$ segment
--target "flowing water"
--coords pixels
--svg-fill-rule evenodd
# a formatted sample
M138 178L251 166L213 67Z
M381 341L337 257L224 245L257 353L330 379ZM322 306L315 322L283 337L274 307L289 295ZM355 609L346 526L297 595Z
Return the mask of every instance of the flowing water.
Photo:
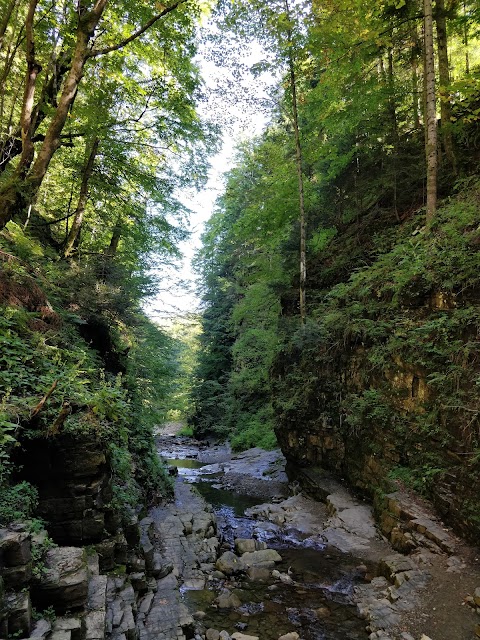
M210 475L208 466L194 457L191 449L161 452L171 466L175 466L181 479L194 485L207 502L211 504L217 516L218 535L225 548L232 548L234 538L256 538L266 541L269 547L277 550L283 558L277 569L293 581L290 585L272 579L265 583L254 582L239 576L224 585L218 580L211 580L209 590L184 590L183 596L191 611L201 610L206 613L203 623L206 628L225 629L231 634L237 630L264 640L276 640L283 634L296 631L302 640L366 640L365 623L357 617L352 597L354 585L362 580L358 567L364 561L325 545L320 537L308 537L293 529L288 529L269 523L261 523L244 515L246 509L264 501L220 488L218 484L219 471ZM221 586L226 586L240 598L242 604L238 609L226 610L216 608L213 602Z

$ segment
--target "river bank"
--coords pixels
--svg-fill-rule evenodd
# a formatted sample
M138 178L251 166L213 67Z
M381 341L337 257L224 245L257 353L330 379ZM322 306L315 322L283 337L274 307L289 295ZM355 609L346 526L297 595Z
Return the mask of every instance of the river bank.
M227 447L211 447L188 439L160 436L157 440L158 451L178 468L176 504L155 509L151 517L158 525L161 538L168 539L161 522L176 521L182 545L190 550L177 565L178 600L189 621L182 633L187 637L215 639L246 635L264 640L276 640L286 634L305 639L376 638L396 640L418 640L424 636L433 640L473 640L480 619L469 602L480 582L478 556L445 530L451 548L448 553L431 541L408 556L394 552L390 544L378 533L370 506L358 500L332 479L328 479L330 492L325 505L300 494L297 483L288 484L282 454L254 449L233 457ZM235 538L257 541L246 543L259 552L266 547L278 553L282 559L265 566L245 565ZM234 568L217 564L217 558L226 553ZM237 513L228 504L228 496L241 505ZM202 502L199 492L213 505L213 509ZM197 552L194 545L205 545Z

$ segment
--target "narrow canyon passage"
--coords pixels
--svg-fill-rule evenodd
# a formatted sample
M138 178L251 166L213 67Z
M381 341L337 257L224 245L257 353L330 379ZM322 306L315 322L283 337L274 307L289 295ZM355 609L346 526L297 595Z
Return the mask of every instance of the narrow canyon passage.
M162 545L162 555L172 563L172 573L160 581L143 624L141 638L223 638L276 640L280 638L312 640L360 640L370 638L407 640L428 637L437 640L472 640L475 620L475 612L458 597L458 602L452 602L451 589L467 595L480 576L478 570L466 569L461 557L452 552L458 541L444 532L453 547L448 555L433 542L409 557L396 553L376 529L370 507L350 494L330 477L323 480L330 491L326 505L313 500L298 492L297 484L289 484L284 471L284 460L280 453L254 449L233 457L227 446L209 446L187 438L159 435L157 442L159 452L176 474L175 503L151 510L153 537ZM443 597L450 592L449 600L427 604L432 591ZM438 589L439 572L450 586Z

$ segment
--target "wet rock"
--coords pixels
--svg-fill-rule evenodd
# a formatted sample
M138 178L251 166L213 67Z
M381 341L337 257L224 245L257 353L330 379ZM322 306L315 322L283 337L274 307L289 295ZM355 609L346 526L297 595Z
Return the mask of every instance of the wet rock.
M278 640L299 640L300 637L298 633L296 632L291 632L281 636Z
M86 555L84 550L76 547L60 547L48 550L44 561L45 569L38 583L33 586L32 593L35 605L41 608L53 605L57 613L62 613L69 609L79 608L86 605L88 593L88 583Z
M231 638L234 640L258 640L260 639L256 636L247 635L240 632L236 632L232 634Z
M237 538L234 541L235 552L240 555L247 552L252 552L267 549L267 543L253 539L241 539Z
M207 629L206 634L205 633L206 640L219 640L220 636L220 632L217 630L212 628L208 628L210 629Z
M250 580L254 582L265 582L269 580L272 574L271 569L260 567L254 566L247 569L247 575Z
M219 635L219 640L231 640L230 636L227 631L223 630L222 630Z
M196 620L203 620L206 616L206 612L199 610L201 611L198 611L194 612L193 617Z
M226 575L231 575L238 572L244 571L245 565L242 558L240 558L230 551L226 551L220 556L216 562L216 569Z
M246 568L253 566L261 566L265 568L273 568L276 563L281 562L282 558L274 549L266 549L257 551L244 553L241 557L241 561Z
M237 595L231 592L227 588L216 598L215 602L220 609L231 609L236 608L241 606L241 602Z

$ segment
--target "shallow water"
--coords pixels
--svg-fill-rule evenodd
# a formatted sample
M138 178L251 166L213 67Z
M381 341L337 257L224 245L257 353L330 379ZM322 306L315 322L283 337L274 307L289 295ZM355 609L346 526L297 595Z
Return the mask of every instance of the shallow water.
M200 494L212 505L217 517L219 537L225 546L233 546L234 539L255 537L266 541L269 547L277 549L283 558L277 569L291 577L293 584L278 583L272 579L266 583L251 582L244 576L226 582L225 586L238 595L243 605L236 610L219 610L213 601L221 584L213 580L211 590L183 591L183 596L191 611L203 610L206 614L203 623L206 628L225 629L231 634L236 631L258 636L262 640L276 640L282 635L295 630L303 640L366 640L365 623L356 616L356 607L351 603L354 584L362 581L356 568L362 560L327 546L321 536L308 537L293 529L288 529L269 523L261 523L244 515L244 510L264 501L215 487L215 478L201 472L205 464L191 458L176 459L167 453L162 454L172 466L176 466L183 481L194 483Z

